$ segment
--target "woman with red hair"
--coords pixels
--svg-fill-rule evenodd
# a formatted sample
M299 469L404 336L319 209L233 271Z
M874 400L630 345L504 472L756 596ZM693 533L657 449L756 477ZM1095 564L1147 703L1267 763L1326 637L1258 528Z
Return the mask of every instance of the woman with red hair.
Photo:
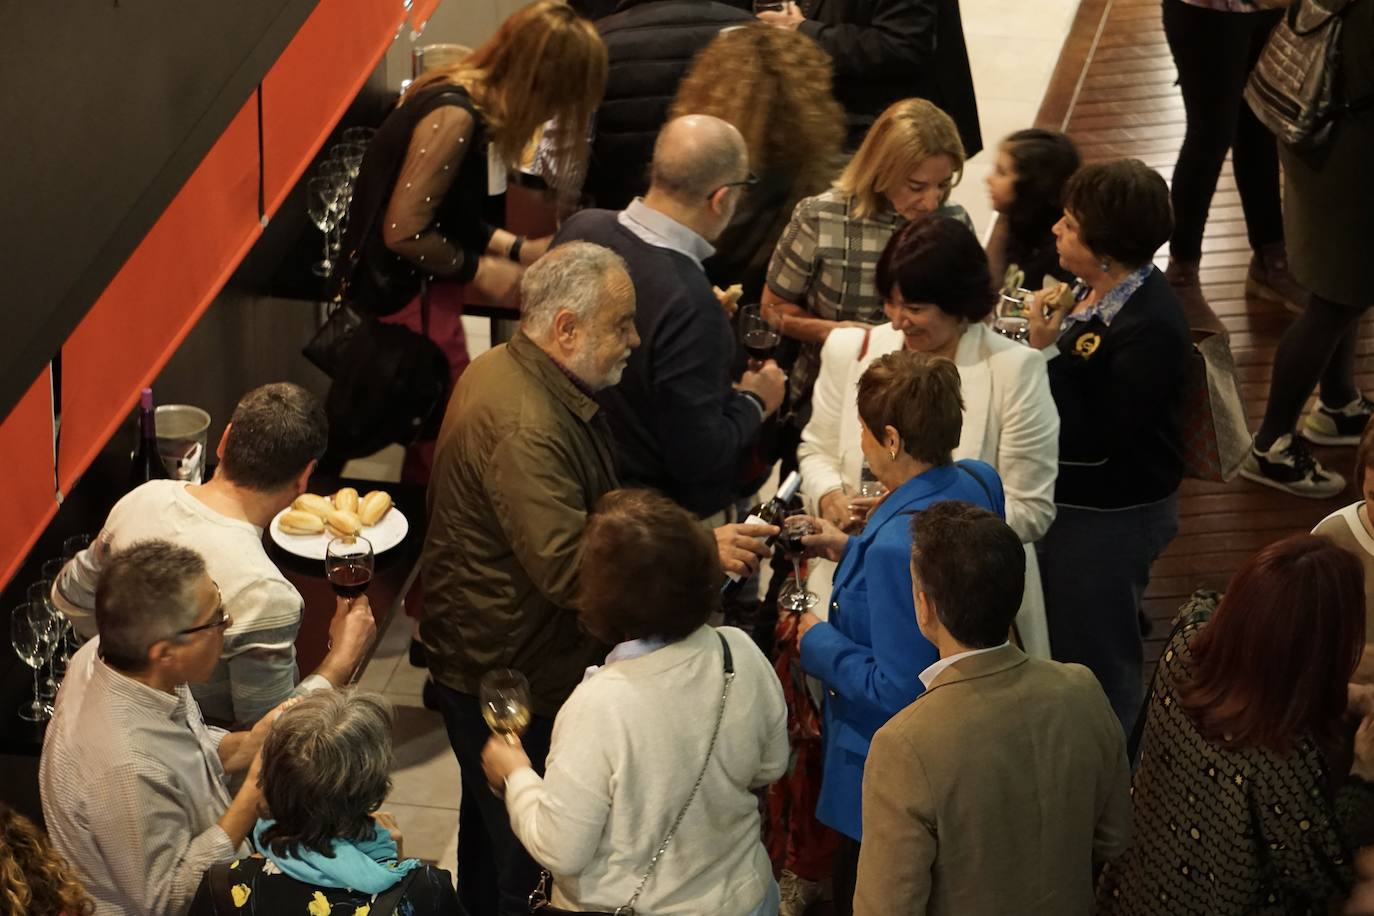
M1133 782L1134 836L1128 852L1106 866L1098 892L1099 914L1291 914L1322 913L1351 890L1353 848L1374 838L1369 828L1374 800L1374 723L1367 719L1356 735L1354 762L1348 778L1333 765L1348 752L1347 685L1365 644L1363 571L1358 558L1320 537L1298 534L1263 548L1238 571L1220 605L1200 593L1184 607L1158 666L1147 706L1141 761Z

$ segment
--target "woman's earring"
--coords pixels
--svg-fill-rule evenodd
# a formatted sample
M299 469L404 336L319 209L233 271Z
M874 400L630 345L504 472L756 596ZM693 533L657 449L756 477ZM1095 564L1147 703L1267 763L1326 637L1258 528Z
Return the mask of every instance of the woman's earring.
M897 453L895 449L889 452L890 460L896 461Z
M1101 271L1105 273L1109 271L1111 266L1109 260L1104 259L1099 263L1099 267Z

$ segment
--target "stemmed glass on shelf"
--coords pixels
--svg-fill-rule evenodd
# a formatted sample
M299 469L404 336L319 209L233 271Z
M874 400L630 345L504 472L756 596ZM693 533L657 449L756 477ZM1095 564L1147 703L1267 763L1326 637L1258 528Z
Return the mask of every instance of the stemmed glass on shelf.
M26 602L14 607L11 613L11 643L19 658L33 670L34 694L32 701L21 707L18 713L21 719L31 722L44 722L52 716L52 706L42 700L40 695L39 672L56 648L58 625L46 607Z
M348 206L352 196L352 185L347 168L341 161L330 159L320 163L316 171L316 177L324 179L332 183L336 192L332 208L335 214L334 224L329 234L329 240L331 256L336 256L340 250L344 223L346 219Z
M820 533L820 528L806 515L793 515L784 520L779 541L785 556L792 563L794 576L781 589L778 600L780 606L796 614L811 610L819 601L819 596L807 589L800 565L806 549L801 538Z
M59 683L54 669L59 648L65 634L66 618L59 613L52 600L53 581L45 577L29 585L27 592L28 603L33 610L45 613L51 621L53 644L52 650L48 655L38 681L37 698L50 706L56 698Z
M338 186L328 178L316 177L307 181L307 207L311 220L324 235L323 259L311 266L315 276L327 277L331 274L334 265L330 258L330 234L337 224L339 217L338 205L339 195Z

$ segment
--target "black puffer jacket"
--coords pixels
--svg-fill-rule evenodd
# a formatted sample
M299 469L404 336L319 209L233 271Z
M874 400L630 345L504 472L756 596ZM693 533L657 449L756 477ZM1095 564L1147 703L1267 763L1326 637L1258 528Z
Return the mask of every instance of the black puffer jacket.
M682 79L695 57L723 28L754 20L750 11L713 0L621 0L616 13L596 22L609 54L609 76L603 101L596 115L595 133L585 190L600 208L621 209L646 190L653 145Z

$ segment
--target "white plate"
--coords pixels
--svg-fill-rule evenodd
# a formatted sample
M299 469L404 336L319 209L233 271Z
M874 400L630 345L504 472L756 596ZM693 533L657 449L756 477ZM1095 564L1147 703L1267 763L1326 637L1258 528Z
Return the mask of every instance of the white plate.
M284 550L307 559L324 560L327 546L332 538L328 533L305 535L290 534L280 528L280 519L290 508L289 506L272 519L269 530L272 540ZM361 535L371 543L375 554L380 554L402 542L408 531L408 522L400 510L393 506L376 525L363 527Z

